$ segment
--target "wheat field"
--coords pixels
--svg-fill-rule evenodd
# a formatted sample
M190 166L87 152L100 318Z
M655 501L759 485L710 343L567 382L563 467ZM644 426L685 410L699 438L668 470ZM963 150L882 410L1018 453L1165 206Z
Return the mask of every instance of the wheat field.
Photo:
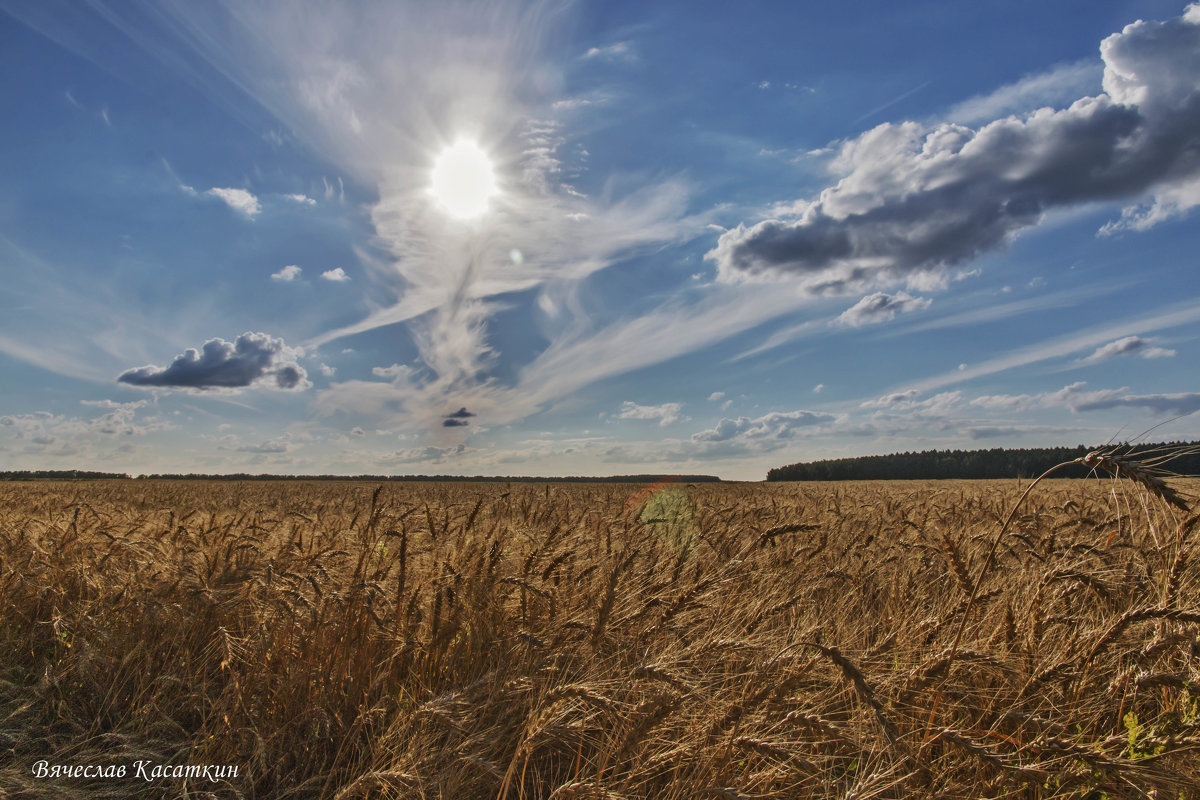
M1196 518L1129 480L1043 481L1017 506L1026 484L1016 481L801 484L248 483L144 481L0 484L0 797L439 798L665 798L1200 798L1200 565ZM37 776L38 761L54 765L235 765L238 774L224 779Z

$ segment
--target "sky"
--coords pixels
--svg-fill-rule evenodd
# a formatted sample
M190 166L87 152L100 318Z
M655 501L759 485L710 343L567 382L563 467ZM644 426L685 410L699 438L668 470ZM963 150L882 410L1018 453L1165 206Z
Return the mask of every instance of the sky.
M760 481L770 467L823 458L933 449L1047 446L1200 438L1200 210L1200 3L989 0L978 2L407 2L0 0L0 459L0 469L94 469L123 472L512 475L706 474Z

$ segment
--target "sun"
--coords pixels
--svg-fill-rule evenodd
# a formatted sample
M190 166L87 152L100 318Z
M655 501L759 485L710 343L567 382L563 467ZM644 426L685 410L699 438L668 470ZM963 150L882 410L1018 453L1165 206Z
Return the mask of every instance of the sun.
M477 217L487 211L490 199L498 193L494 169L488 156L474 141L460 140L441 152L434 161L431 178L430 194L448 214L459 219L469 219Z

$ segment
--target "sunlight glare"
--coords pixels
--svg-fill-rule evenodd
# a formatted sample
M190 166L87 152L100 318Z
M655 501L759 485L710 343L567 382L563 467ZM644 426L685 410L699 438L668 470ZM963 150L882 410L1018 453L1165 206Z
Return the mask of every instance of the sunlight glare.
M480 216L487 210L489 199L498 193L493 166L487 155L476 143L466 140L460 140L440 154L434 162L430 192L447 213L459 219L467 219Z

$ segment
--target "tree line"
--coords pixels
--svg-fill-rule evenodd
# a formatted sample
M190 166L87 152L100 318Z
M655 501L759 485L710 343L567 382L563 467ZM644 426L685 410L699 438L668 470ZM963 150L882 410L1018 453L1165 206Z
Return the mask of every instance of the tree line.
M1080 445L1075 447L962 450L932 450L796 463L768 470L767 481L823 481L856 480L1034 478L1055 465L1081 457L1098 448ZM1161 468L1177 475L1200 475L1200 442L1170 442L1119 447L1116 454L1137 460L1168 454L1173 456ZM1081 465L1072 465L1056 471L1055 477L1085 477L1093 473L1090 469Z

